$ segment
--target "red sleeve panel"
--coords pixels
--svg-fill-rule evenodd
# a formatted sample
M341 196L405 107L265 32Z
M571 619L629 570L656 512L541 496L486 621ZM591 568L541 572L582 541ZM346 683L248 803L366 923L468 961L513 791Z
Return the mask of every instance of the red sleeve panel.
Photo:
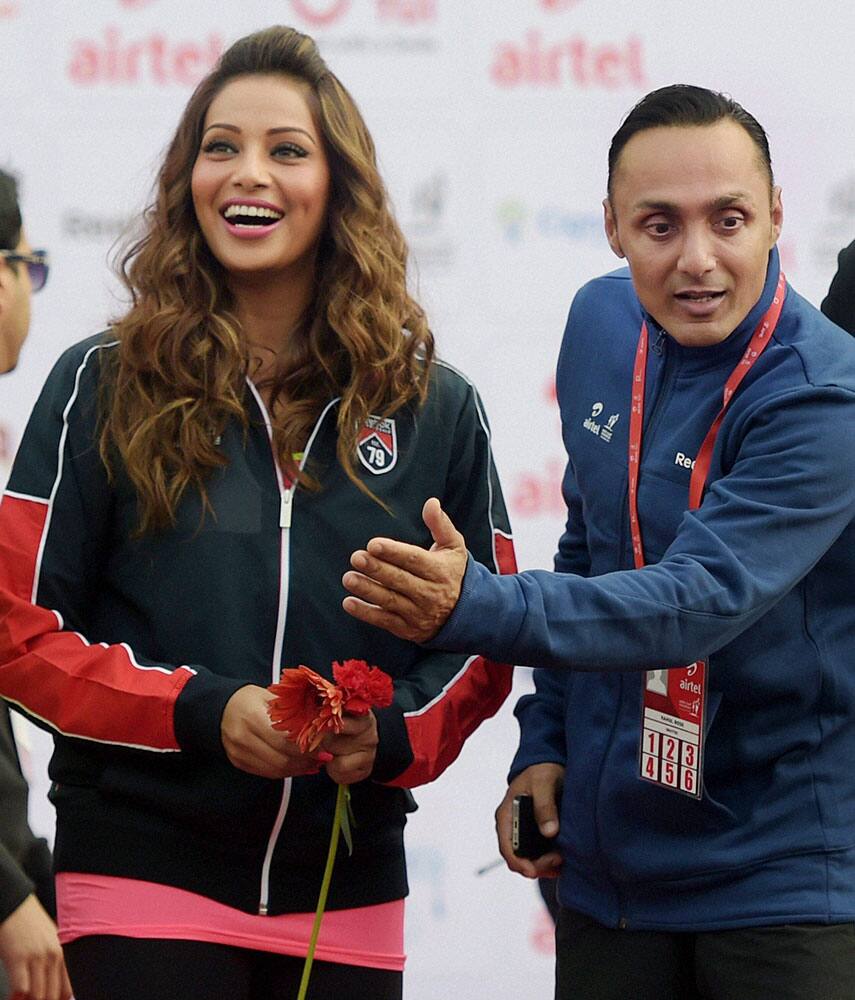
M466 740L484 720L495 715L510 692L514 667L497 663L480 656L470 656L463 664L462 668L429 703L416 710L404 712L404 722L413 757L412 763L389 784L405 787L414 787L431 781L443 772L458 756ZM509 532L493 529L493 549L496 566L501 573L516 573L516 561L512 538Z
M431 781L445 770L458 756L466 739L484 720L494 716L511 690L513 668L504 664L498 664L479 656L473 656L466 661L462 670L432 702L418 711L405 713L404 720L414 758L412 764L389 784L404 787L414 787Z
M36 565L49 512L49 501L6 493L0 505L0 522L8 529L0 533L0 586L19 596L33 598Z
M107 535L110 486L96 447L100 353L114 345L97 336L66 351L53 368L29 419L0 508L0 694L24 709L34 719L57 732L85 739L159 751L179 750L173 718L176 698L195 672L187 668L144 661L123 645L92 644L65 625L85 613L88 593L99 585L94 542Z
M0 507L0 693L59 733L93 740L162 751L179 749L172 722L174 701L194 672L185 667L174 670L166 666L140 663L127 645L93 645L76 633L62 630L62 615L32 603L45 533L49 523L50 504L44 500L7 493Z
M482 722L495 714L511 690L513 668L484 658L476 648L458 654L424 647L412 668L395 682L395 702L389 709L377 711L379 742L373 777L381 783L412 788L436 779L459 755L466 740ZM514 573L516 566L511 530L492 453L489 426L478 393L468 379L440 361L435 367L436 387L420 416L425 428L422 439L440 447L446 463L443 488L437 493L447 514L465 538L470 558L498 573Z

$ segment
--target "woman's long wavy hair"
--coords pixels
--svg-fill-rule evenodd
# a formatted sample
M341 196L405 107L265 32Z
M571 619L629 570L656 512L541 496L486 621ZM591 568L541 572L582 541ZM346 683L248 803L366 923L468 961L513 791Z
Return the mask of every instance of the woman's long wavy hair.
M268 385L273 401L273 446L283 469L312 489L316 480L299 470L293 456L301 451L324 404L337 395L338 460L357 487L372 496L353 467L358 433L369 414L388 415L411 401L424 402L435 345L423 311L406 288L407 245L392 215L377 167L373 141L353 99L324 63L312 39L288 27L272 27L243 38L229 48L191 96L159 173L154 200L143 215L143 232L122 258L120 273L131 294L131 308L111 329L119 343L106 374L100 450L109 469L118 454L139 497L140 533L173 525L178 505L188 487L197 489L207 505L205 482L211 471L227 462L216 444L229 419L248 424L244 402L250 353L235 313L226 273L209 250L197 223L191 196L191 176L210 103L230 80L250 75L279 74L309 84L314 112L323 140L332 178L327 221L318 249L315 297L297 330L289 333Z

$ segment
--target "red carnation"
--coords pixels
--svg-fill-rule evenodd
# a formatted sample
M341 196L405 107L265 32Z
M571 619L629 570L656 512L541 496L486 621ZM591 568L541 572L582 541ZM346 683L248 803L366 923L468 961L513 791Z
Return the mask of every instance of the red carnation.
M364 714L374 707L384 708L391 704L393 699L393 683L388 674L362 660L349 659L341 663L333 662L333 674L342 694L344 711L354 714Z
M279 681L268 688L277 697L268 703L267 709L274 729L287 732L304 754L316 750L328 732L339 733L343 727L342 713L344 706L342 693L339 688L306 666L283 670Z

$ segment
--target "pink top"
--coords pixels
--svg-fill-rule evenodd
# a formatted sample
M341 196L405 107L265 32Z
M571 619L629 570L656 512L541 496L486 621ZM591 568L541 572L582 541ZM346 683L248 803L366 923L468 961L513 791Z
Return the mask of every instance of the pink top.
M79 873L60 873L56 878L59 939L63 944L86 935L115 935L143 938L196 940L301 957L306 954L314 918L313 913L297 913L272 916L249 914L185 890L141 880ZM315 956L319 960L396 971L404 969L403 933L404 899L364 907L329 911L324 914Z

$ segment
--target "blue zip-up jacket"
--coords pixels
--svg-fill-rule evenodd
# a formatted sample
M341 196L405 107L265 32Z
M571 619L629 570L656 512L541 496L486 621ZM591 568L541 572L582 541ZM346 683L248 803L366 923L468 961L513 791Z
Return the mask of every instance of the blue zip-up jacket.
M547 761L566 765L558 842L563 858L559 900L610 926L687 931L801 921L831 922L855 919L855 432L855 343L790 288L774 337L739 388L720 427L702 506L687 512L691 463L721 404L723 387L774 294L779 272L778 252L772 251L763 295L741 325L723 343L703 348L682 347L643 313L626 269L592 281L578 293L570 311L558 367L558 392L568 464L563 486L569 514L552 573L536 570L497 580L470 559L459 605L433 645L446 649L469 648L536 667L536 693L519 701L521 743L510 773ZM700 657L709 659L705 791L700 802L637 778L643 670L691 663ZM647 566L634 570L627 509L627 448L633 360L643 317L651 326L638 502Z

